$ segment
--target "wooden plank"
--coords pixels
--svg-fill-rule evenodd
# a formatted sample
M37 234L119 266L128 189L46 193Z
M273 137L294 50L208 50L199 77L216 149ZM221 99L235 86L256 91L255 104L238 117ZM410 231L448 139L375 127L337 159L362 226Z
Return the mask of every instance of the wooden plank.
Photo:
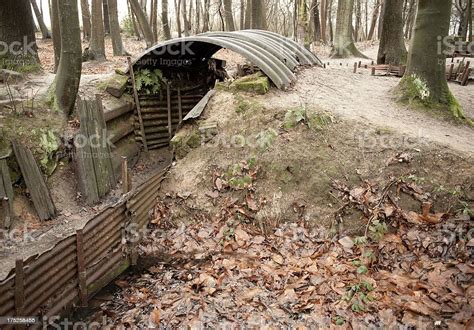
M111 146L107 139L108 134L107 131L107 127L106 122L104 116L104 110L102 101L101 97L98 93L96 96L96 104L100 110L96 114L98 123L101 128L101 133L100 137L102 149L106 152L107 157L103 159L105 163L104 166L107 167L107 171L109 174L108 176L110 187L112 190L117 181L115 173L113 167L111 156Z
M129 180L130 176L128 169L128 161L126 156L122 156L121 170L122 172L122 193L125 194L129 193L131 189Z
M129 70L131 75L132 87L134 95L139 121L141 127L141 131L143 139L143 143L145 151L146 152L148 153L148 148L147 144L146 137L144 130L142 117L140 105L140 101L136 87L134 71L132 63L130 57L127 57L128 64L129 66Z
M6 159L6 157L0 159L0 198L4 211L3 228L9 229L11 222L12 217L14 213L13 212L13 203L14 195L9 171Z
M448 72L447 79L449 81L453 80L452 79L452 77L454 69L454 64L451 64Z
M472 68L467 68L465 74L461 83L461 86L467 86L469 81L470 74L472 70Z
M42 174L35 160L31 151L26 147L22 145L17 141L13 139L12 143L13 149L24 179L30 193L34 205L40 219L45 220L53 218L56 216L56 209L55 207L49 191L46 185Z
M179 124L181 124L183 120L183 112L182 101L181 90L182 89L178 88L178 102L179 120Z
M86 272L85 262L84 249L84 238L83 231L84 230L80 229L76 231L76 250L77 254L78 276L79 302L81 307L87 307L87 297Z
M93 204L99 201L100 198L98 190L95 170L90 143L88 143L89 136L88 135L88 127L89 123L86 119L81 122L79 140L76 135L75 144L76 149L75 151L77 172L77 176L80 188L86 199L89 204ZM78 107L77 107L79 115L83 117L87 117L87 106L85 100L78 98L77 103Z
M215 90L210 90L204 97L188 114L184 119L183 121L186 121L190 119L198 118L202 113L206 107L211 98L216 92Z

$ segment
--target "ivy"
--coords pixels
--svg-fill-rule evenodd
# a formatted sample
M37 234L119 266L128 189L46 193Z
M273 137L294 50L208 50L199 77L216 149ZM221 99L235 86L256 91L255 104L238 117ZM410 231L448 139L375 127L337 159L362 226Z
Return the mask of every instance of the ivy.
M152 71L148 69L143 69L136 72L135 76L135 80L136 88L139 93L148 95L153 94L157 94L160 92L164 79L162 71L158 69Z

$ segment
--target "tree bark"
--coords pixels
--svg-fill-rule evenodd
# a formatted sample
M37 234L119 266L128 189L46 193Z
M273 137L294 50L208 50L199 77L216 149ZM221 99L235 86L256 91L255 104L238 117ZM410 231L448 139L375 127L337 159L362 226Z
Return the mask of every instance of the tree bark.
M92 27L90 44L87 56L87 59L89 60L106 61L105 48L105 36L103 18L103 5L102 0L92 0L92 4L91 17ZM59 0L60 3L63 0Z
M405 30L405 38L409 40L411 39L414 22L416 14L416 0L410 0L409 7L407 15Z
M387 64L398 65L406 63L407 53L404 39L403 24L403 3L399 0L385 0L382 31L378 53L377 62L379 64Z
M0 59L0 68L7 68L15 70L27 69L27 67L37 67L39 64L35 34L35 28L31 8L31 3L27 0L2 0L0 7L0 40L2 43Z
M76 0L53 0L58 2L58 7L60 16L61 52L60 63L53 87L54 95L54 107L62 111L67 116L71 115L74 109L76 99L79 88L81 73L82 62L81 53L81 34L79 20L78 4Z
M469 21L471 18L469 14L469 10L471 9L471 3L467 0L455 0L455 5L459 15L460 22L458 28L457 35L463 39L463 40L467 40L467 38L469 27Z
M414 34L408 57L408 64L405 76L399 84L399 88L401 99L407 101L417 100L422 104L431 108L440 108L457 118L463 118L462 109L450 91L446 79L446 56L444 51L440 51L439 46L438 37L446 37L449 33L452 0L419 0L418 10L415 25ZM419 91L420 89L414 80L421 80L426 86L426 90L428 94L423 96Z
M336 31L334 43L331 54L331 58L345 58L353 56L365 58L367 57L357 50L353 40L353 35L352 20L353 14L354 0L339 0L338 5L336 27Z
M54 69L54 73L56 73L58 69L61 55L61 42L60 23L58 3L58 0L52 0L51 7L51 13L52 35L53 39L54 57L54 62L55 64Z
M246 7L245 17L244 28L246 29L250 29L252 26L252 0L247 0Z
M176 23L177 23L178 37L180 38L182 37L181 18L180 14L181 10L181 0L174 0L175 7Z
M137 19L146 42L148 48L152 47L153 46L155 42L152 30L150 26L146 16L142 8L138 2L138 0L129 0L129 2L131 6L131 8Z
M91 36L91 20L90 13L89 4L88 0L81 0L81 7L83 26L83 36L85 40L89 41Z
M308 18L307 5L306 0L298 0L297 12L296 14L298 18L297 19L297 41L304 47L309 47L307 40Z
M375 3L373 12L372 17L371 25L368 36L368 40L373 40L375 32L375 30L377 26L377 21L379 16L380 6L380 0L376 0L376 3Z
M110 33L110 25L109 16L110 18L108 4L107 0L103 0L103 15L104 31L106 35L109 35Z
M232 5L232 0L223 0L225 15L224 13L225 18L226 28L227 31L235 31L235 25L234 18L232 10L233 10Z
M209 16L210 8L210 0L204 0L204 4L203 19L203 30L201 31L205 32L209 31L210 27L210 14Z
M187 5L186 0L180 0L182 1L181 6L183 19L184 29L184 34L185 36L189 36L190 34L190 24L188 19L187 10Z
M261 30L265 29L264 19L263 14L264 16L264 6L263 1L256 0L252 0L252 28L255 29L261 29Z
M245 27L245 9L246 11L245 4L245 0L240 0L240 26L239 24L240 30L243 30Z
M128 54L124 48L122 39L121 34L121 30L119 21L118 16L118 11L117 0L106 0L108 3L108 9L110 26L112 42L114 56L127 56Z
M36 0L30 0L31 4L33 9L41 31L43 39L50 39L51 37L51 35L49 31L44 22L43 16L36 2Z
M313 0L311 10L312 19L314 31L313 32L313 41L318 42L320 42L322 38L321 35L321 25L320 20L319 5L318 0Z
M162 21L163 29L165 40L167 40L171 39L171 33L170 28L168 15L169 5L168 0L162 0L162 13L161 17Z
M323 43L327 43L327 20L328 4L328 0L321 0L321 9L320 13L321 17L321 39Z

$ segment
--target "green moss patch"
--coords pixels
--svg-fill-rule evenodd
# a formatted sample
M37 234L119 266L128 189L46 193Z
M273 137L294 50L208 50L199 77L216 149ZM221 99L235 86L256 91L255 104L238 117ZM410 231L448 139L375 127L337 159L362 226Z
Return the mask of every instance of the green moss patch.
M262 95L266 94L270 88L270 82L268 78L260 72L235 80L230 86L231 89L238 91L250 92Z

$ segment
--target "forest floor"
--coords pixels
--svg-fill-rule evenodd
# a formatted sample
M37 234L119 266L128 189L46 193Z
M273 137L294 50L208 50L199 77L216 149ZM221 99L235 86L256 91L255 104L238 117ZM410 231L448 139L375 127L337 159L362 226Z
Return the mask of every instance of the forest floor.
M203 136L201 145L190 148L175 161L162 187L148 235L140 246L141 266L117 280L113 291L100 296L94 301L97 308L88 320L106 318L109 324L146 327L168 327L281 326L363 328L370 326L414 326L418 328L472 328L474 324L473 248L474 168L474 128L399 105L393 98L392 91L400 79L392 77L372 77L367 69L352 73L354 60L327 60L328 48L316 49L327 68L307 68L299 70L297 83L287 91L272 90L264 96L218 91L199 121L183 128L182 134L190 138L205 124L218 124L213 137ZM84 85L103 79L115 69L125 67L126 60L122 56L109 62L84 64ZM474 86L449 85L468 117L474 118ZM218 56L227 60L230 70L243 59L224 50ZM143 44L127 38L125 45L135 56L145 48ZM359 45L369 57L375 58L377 44ZM51 63L43 59L46 74L34 77L36 82L51 76ZM52 45L40 42L40 57L48 58Z
M467 329L474 325L473 207L474 131L470 126L448 121L396 103L391 92L400 79L392 77L372 77L367 69L352 72L355 59L340 61L326 59L327 48L320 50L327 68L301 69L295 86L286 92L274 90L264 96L218 91L199 121L182 129L184 140L194 136L201 126L218 124L213 136L201 136L201 145L189 148L177 159L163 184L147 237L140 247L141 267L115 281L115 290L97 298L95 312L88 320L101 320L105 316L109 324L145 327L270 327L340 327L344 329L365 328L370 326ZM449 85L470 119L474 117L474 86ZM224 50L218 56L227 60L230 70L243 59ZM374 58L377 45L366 45L365 53Z

